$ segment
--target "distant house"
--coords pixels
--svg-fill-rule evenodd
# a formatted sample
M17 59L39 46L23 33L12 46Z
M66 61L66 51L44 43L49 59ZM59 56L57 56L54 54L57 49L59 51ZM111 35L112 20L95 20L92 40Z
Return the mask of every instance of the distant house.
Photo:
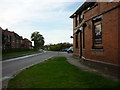
M23 41L23 47L28 48L32 48L32 42L26 38L24 38Z
M14 37L13 32L8 31L8 29L4 30L2 30L2 47L3 49L12 48L13 44L12 39L13 41L13 35Z
M22 48L23 40L23 38L16 33L14 33L15 41L15 48Z
M120 27L119 23L120 19L120 2L85 2L82 6L78 7L80 8L74 12L74 13L69 17L73 19L73 44L74 50L73 54L76 56L78 56L83 59L87 61L87 62L94 63L99 66L100 65L110 66L113 68L119 67L120 61ZM103 68L102 66L101 68Z
M22 37L23 36L20 36L16 33L12 31L10 31L7 29L3 30L1 27L2 31L2 49L16 48L29 48L32 44L32 42L25 38L24 40Z

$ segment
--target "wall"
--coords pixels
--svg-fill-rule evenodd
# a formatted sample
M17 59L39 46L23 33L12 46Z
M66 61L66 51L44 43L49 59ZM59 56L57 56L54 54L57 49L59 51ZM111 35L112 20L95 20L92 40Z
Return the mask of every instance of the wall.
M87 22L87 26L85 30L85 38L86 36L85 43L85 53L84 57L91 59L102 61L111 63L116 64L118 63L118 49L119 51L118 46L118 9L115 10L103 15L102 26L102 36L103 46L103 50L98 50L92 49L92 23L91 21Z
M119 14L120 10L119 8L118 13L118 62L120 66L120 12Z
M93 46L92 41L93 40L92 33L92 24L91 20L88 19L92 19L91 18L98 15L104 12L105 11L110 9L114 7L120 3L111 3L105 2L107 3L98 3L98 6L86 12L84 16L85 16L85 20L90 20L88 21L87 22L87 27L85 29L85 49L83 51L83 55L85 58L99 61L106 62L114 64L118 64L119 63L118 58L120 58L120 54L117 52L120 52L120 50L118 46L120 45L120 40L118 36L119 31L120 32L118 28L118 19L120 19L120 17L118 17L118 12L120 11L119 9L115 9L105 14L103 14L102 27L102 36L103 46L103 50L98 50L92 49L92 44ZM80 53L76 50L74 50L74 53ZM75 38L74 40L74 46L75 44ZM72 28L75 30L75 27ZM73 20L74 22L72 23L75 23L75 21ZM119 40L119 42L117 41ZM120 29L120 26L119 27Z

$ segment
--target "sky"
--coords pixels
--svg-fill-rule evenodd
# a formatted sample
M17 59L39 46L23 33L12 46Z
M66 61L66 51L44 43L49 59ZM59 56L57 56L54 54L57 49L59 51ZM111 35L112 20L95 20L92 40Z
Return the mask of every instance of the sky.
M70 18L69 17L80 7L83 2L83 0L80 3L80 0L42 0L0 0L0 27L2 27L4 29L8 28L9 31L13 31L15 32L24 38L28 38L30 41L31 33L38 31L45 39L45 45L50 44L55 44L63 42L67 42L71 43L74 41L69 37L73 35L72 28L72 19Z

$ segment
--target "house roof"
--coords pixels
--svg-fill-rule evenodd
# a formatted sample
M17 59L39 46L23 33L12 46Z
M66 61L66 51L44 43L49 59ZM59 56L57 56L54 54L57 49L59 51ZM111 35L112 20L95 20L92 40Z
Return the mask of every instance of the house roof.
M22 40L27 41L32 43L29 39L25 38Z
M86 9L90 6L94 4L96 2L85 2L73 13L70 17L70 18L74 18L74 16Z

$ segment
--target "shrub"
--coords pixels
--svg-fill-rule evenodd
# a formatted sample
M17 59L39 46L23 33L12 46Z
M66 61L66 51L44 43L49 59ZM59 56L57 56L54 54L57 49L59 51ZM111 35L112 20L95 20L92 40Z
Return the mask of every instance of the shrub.
M2 50L3 55L5 53L6 53L19 52L26 51L30 51L34 49L24 48L10 48L8 49Z
M58 45L54 45L56 46L51 46L50 49L52 51L60 51L60 46Z

